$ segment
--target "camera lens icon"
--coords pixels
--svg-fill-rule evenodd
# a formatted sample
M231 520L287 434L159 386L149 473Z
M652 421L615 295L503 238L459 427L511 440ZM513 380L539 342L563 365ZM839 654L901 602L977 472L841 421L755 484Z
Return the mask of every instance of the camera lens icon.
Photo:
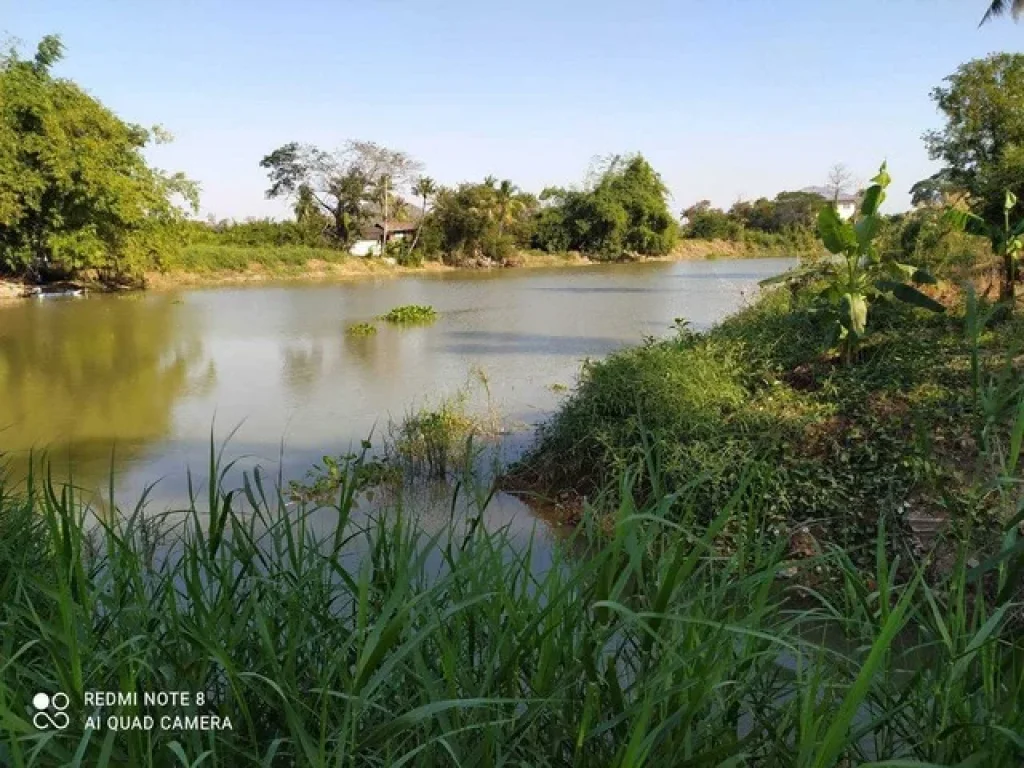
M32 719L33 725L40 730L45 730L52 728L59 730L66 729L70 723L70 718L66 711L69 706L69 697L63 691L51 695L41 692L35 695L32 700L32 706L36 711Z

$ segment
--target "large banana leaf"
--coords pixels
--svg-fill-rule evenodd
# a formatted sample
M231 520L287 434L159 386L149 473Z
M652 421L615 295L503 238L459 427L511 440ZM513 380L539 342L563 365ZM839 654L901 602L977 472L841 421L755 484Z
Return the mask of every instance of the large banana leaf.
M842 254L858 246L858 238L852 226L841 218L834 206L826 205L820 211L818 217L818 231L827 250L834 254Z
M943 220L951 226L961 231L974 235L987 236L990 234L988 225L982 218L968 211L951 208L946 210L943 216Z
M868 308L866 298L863 294L855 293L847 293L842 296L840 307L840 320L843 326L851 333L859 337L863 335L866 329Z
M879 280L874 284L878 290L889 293L899 300L911 305L920 307L935 312L945 312L945 307L941 304L912 286L907 284L889 280Z
M873 240L878 233L881 227L881 221L879 217L873 214L869 214L859 218L854 227L858 245L861 251L865 252L869 250Z

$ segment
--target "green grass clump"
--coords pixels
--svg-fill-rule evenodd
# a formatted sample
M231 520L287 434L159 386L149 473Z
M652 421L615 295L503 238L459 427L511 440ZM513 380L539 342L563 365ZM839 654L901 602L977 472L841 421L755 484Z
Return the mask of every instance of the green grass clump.
M377 333L377 327L372 324L363 322L349 325L346 329L346 335L353 336L369 336Z
M399 324L426 324L434 322L437 317L437 313L433 307L422 305L406 305L394 308L380 318L380 319L390 323Z
M827 551L807 568L829 560L842 577L835 591L798 596L780 588L775 575L786 565L783 548L754 514L742 520L750 535L742 550L723 555L721 532L743 510L738 493L706 524L699 522L694 488L636 503L633 472L624 472L611 528L595 547L592 509L572 539L535 561L536 541L516 539L514 530L488 528L482 506L427 532L396 508L355 515L362 474L359 456L338 464L339 488L334 505L291 504L258 473L233 492L222 487L225 468L212 460L208 500L161 519L136 510L92 516L72 491L45 483L20 496L0 494L0 763L13 766L346 765L468 765L595 766L730 765L829 766L887 760L1002 766L1021 764L1019 735L1024 728L1024 645L1011 625L1011 604L991 608L968 589L962 560L946 584L927 588L913 570L904 580L882 549L871 579L862 577L842 551ZM184 711L231 718L232 730L85 731L85 692L189 691L206 699ZM35 729L30 701L38 691L67 693L71 724L61 731ZM97 713L102 717L180 713L114 704ZM39 550L4 543L35 542Z
M579 386L541 431L537 445L511 473L505 485L554 497L568 489L593 497L627 467L637 465L649 447L656 447L667 491L704 478L701 507L711 513L735 490L740 466L747 467L751 503L762 505L774 524L793 530L812 524L822 539L842 545L870 561L879 514L891 511L948 519L958 524L990 526L993 522L975 504L981 440L977 435L980 413L971 373L970 346L965 339L962 307L939 317L894 303L881 303L873 311L875 325L854 365L847 366L826 350L825 335L806 297L776 290L705 334L682 330L672 338L649 342L584 367ZM981 341L984 376L1001 368L1024 331L1024 320L992 326ZM909 533L909 523L904 518L890 528L893 538ZM1005 392L1021 384L1020 372L1009 371ZM991 417L998 431L1005 431L1005 397L1002 415ZM639 489L657 492L645 470Z

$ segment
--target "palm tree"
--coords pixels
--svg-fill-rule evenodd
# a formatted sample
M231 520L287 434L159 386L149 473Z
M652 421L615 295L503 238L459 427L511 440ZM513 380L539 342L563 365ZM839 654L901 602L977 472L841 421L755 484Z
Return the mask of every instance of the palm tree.
M421 218L415 234L414 239L410 247L410 252L414 250L418 241L425 217L428 199L437 192L437 186L433 179L429 177L424 176L419 178L413 187L411 191L422 199Z
M991 4L982 19L979 26L984 24L996 17L1005 14L1008 10L1015 21L1024 13L1024 0L992 0Z
M518 214L521 207L520 202L516 197L518 190L510 180L504 180L496 187L496 207L499 237L503 232L506 222L512 223Z

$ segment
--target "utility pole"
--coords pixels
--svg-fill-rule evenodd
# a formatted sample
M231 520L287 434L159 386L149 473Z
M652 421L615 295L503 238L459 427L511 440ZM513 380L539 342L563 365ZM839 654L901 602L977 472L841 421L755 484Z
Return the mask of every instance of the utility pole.
M382 174L383 190L383 238L381 256L385 254L387 245L388 225L388 174Z

